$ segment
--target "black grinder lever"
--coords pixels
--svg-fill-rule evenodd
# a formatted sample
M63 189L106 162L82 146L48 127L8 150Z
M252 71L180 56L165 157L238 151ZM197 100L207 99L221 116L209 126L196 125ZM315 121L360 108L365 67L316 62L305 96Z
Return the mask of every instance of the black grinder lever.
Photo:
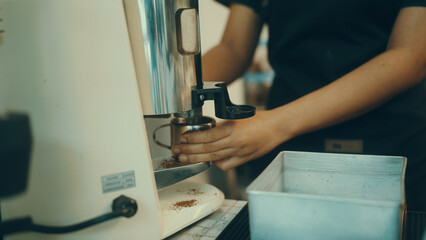
M192 99L193 109L198 108L203 106L205 100L214 100L215 110L215 116L222 119L241 119L250 117L254 116L256 108L252 106L246 105L236 105L231 102L229 96L226 84L222 83L204 82L203 88L197 89L192 90Z

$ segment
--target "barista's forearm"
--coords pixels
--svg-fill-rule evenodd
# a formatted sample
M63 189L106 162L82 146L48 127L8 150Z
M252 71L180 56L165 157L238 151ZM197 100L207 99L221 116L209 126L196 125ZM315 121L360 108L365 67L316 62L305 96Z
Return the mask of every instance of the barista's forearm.
M249 67L255 50L263 23L261 18L250 8L241 4L236 3L230 5L230 12L227 24L221 40L219 44L204 55L202 61L203 80L208 81L225 82L230 83L240 76Z
M271 111L271 115L275 117L281 123L274 123L278 132L282 133L281 141L285 141L293 137L343 122L361 115L379 106L388 100L409 88L421 82L426 75L426 30L423 25L426 20L426 8L418 7L408 7L401 10L395 23L389 43L388 50L332 83L291 103Z
M295 101L271 111L271 115L276 119L275 126L282 133L283 141L305 133L310 132L343 122L363 114L373 109L405 90L421 82L425 74L425 70L424 61L419 54L415 54L411 51L403 48L398 48L386 52L380 55L348 74L330 84Z
M234 52L233 48L227 44L221 43L212 49L203 56L202 61L203 81L223 82L230 83L239 77L243 73L246 71L249 66L250 62L250 58L245 56L241 56Z

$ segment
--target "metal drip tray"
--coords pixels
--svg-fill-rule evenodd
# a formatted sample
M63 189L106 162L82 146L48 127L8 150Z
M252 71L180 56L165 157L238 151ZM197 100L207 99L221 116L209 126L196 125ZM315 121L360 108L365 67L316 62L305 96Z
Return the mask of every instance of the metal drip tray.
M192 163L183 163L177 162L170 158L161 161L160 165L155 168L154 173L157 189L159 190L179 182L193 176L198 174L209 168L211 164L210 162Z

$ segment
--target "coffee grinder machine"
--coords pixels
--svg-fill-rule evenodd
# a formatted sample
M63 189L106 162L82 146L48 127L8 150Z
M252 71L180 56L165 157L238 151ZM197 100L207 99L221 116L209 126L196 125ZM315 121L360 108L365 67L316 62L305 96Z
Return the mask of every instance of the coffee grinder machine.
M31 119L33 147L26 193L1 200L1 215L3 223L25 216L31 216L33 222L43 226L60 227L75 224L109 212L119 196L124 195L137 202L137 210L130 218L117 218L79 230L60 233L48 233L24 231L6 235L4 239L162 239L213 212L220 207L224 195L219 190L208 184L180 181L208 167L203 163L184 167L156 170L150 149L152 122L170 114L181 117L196 117L201 115L201 107L205 100L215 100L216 116L223 118L244 118L254 114L254 108L247 106L238 106L231 103L224 85L202 83L201 70L197 1L181 0L115 0L111 1L93 0L0 0L0 109L11 109L27 113ZM167 182L171 185L157 186L165 176L173 176ZM182 177L179 173L195 169Z

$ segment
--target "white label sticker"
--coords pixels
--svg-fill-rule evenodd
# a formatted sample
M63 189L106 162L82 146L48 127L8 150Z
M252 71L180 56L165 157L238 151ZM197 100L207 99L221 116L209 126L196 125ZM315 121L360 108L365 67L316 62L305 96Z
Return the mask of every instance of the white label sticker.
M110 175L102 176L102 183L103 193L106 193L120 190L125 189L132 188L136 187L135 179L135 175L134 171L127 171L129 172L124 172Z

